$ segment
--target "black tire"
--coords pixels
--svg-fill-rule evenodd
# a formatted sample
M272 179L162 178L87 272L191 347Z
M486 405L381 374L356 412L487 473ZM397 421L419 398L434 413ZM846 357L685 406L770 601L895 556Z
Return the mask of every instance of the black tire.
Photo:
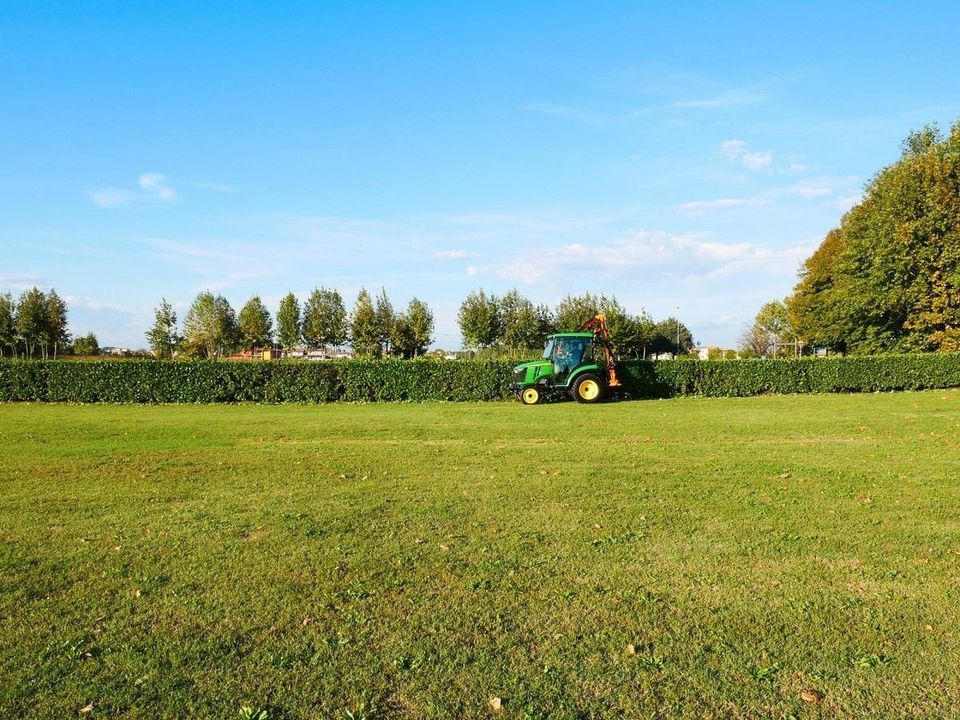
M587 373L577 378L571 392L574 399L578 402L588 404L599 402L604 397L604 385L598 376L591 373Z

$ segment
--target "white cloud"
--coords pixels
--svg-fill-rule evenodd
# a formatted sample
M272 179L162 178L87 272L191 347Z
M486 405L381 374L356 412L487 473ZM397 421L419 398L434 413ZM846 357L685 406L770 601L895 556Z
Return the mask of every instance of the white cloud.
M680 210L689 215L698 216L703 214L711 210L723 209L741 206L748 202L748 198L719 198L721 199L684 202L679 206Z
M88 197L98 206L106 208L114 208L129 203L131 200L132 194L128 191L115 188L103 188L94 190L87 192Z
M432 255L436 259L443 259L454 260L465 259L475 257L475 253L457 249L450 249L436 252Z
M736 162L749 169L755 171L763 169L770 166L773 161L773 155L771 151L750 151L744 141L736 139L725 140L721 145L719 150L720 154L729 160Z
M155 195L159 199L165 201L170 201L176 198L176 191L168 185L166 177L158 173L144 173L140 175L138 183L141 188L148 193Z
M742 164L749 169L754 170L759 170L769 166L772 162L773 158L772 152L767 151L761 152L749 152L742 155L740 159Z
M521 254L507 260L496 272L499 277L533 285L566 273L571 270L604 278L631 277L651 273L661 276L672 276L691 282L699 282L727 277L754 270L770 273L791 274L815 246L805 242L782 248L745 242L726 242L711 240L700 234L677 235L661 231L639 230L626 239L594 245L575 243L540 250L535 255Z
M37 275L17 273L9 273L7 274L0 274L0 289L7 290L28 290L34 287L43 288L49 286L49 281Z
M818 185L809 185L801 184L782 190L782 194L796 196L806 199L811 199L824 196L829 195L834 191L829 187Z
M177 200L178 196L176 191L165 176L159 173L151 172L144 172L138 178L137 185L139 189L116 188L116 187L97 188L87 191L88 198L97 205L104 208L115 208L127 205L141 205L151 203L171 203Z

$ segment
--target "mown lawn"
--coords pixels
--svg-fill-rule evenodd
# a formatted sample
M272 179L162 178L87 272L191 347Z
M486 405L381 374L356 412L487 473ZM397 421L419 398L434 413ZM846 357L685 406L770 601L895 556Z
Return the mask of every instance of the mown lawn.
M868 718L960 717L960 391L851 396L805 396L627 402L597 406L485 404L282 406L146 406L0 405L0 717L239 718L244 707L272 718L489 717L499 697L503 718Z

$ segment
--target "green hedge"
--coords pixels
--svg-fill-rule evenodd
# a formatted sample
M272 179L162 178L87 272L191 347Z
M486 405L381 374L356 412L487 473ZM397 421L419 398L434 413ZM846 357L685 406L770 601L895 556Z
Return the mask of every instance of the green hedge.
M320 362L234 362L133 360L121 361L0 361L0 400L136 403L282 402L317 403L339 401L419 401L438 400L461 401L502 399L509 394L512 363L493 361L441 361L424 359L413 361L391 360L367 360Z
M286 402L317 403L339 401L479 401L508 398L514 362L499 360L448 361L425 359L413 361L389 360L358 360L323 362L231 362L131 360L127 361L0 361L0 400L136 403ZM776 360L627 362L620 365L626 391L633 398L673 397L678 395L745 396L767 393L862 392L960 387L960 354L913 355Z

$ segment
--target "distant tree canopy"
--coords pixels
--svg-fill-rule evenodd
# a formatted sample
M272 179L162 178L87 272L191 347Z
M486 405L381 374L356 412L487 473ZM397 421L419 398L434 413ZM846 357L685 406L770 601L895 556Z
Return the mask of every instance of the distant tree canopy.
M67 347L70 339L67 322L68 308L66 301L52 288L48 293L33 286L15 299L11 293L0 295L0 357L9 349L12 356L55 358L60 350Z
M643 308L638 314L630 314L615 296L597 295L588 292L581 295L568 295L561 300L554 311L543 305L536 306L514 289L499 297L485 294L482 290L471 292L461 305L458 318L462 335L467 346L477 348L498 347L513 352L530 352L542 348L546 338L550 333L576 331L589 319L600 312L606 316L614 351L621 357L631 356L644 357L649 352L676 352L676 332L678 321L670 318L657 325ZM681 352L689 352L693 345L692 335L683 324L679 323ZM668 327L671 339L657 328Z
M901 159L878 173L866 187L863 200L845 215L839 227L831 231L801 270L800 280L787 304L790 322L800 341L835 350L859 353L960 350L960 121L945 138L934 125L911 134L904 143Z
M82 356L98 356L100 353L100 349L97 336L92 332L76 338L73 345L73 351L75 355Z
M740 350L747 356L760 357L764 356L777 357L799 352L794 343L794 332L791 325L789 311L785 302L777 300L765 303L758 312L752 324L746 328L740 338Z

